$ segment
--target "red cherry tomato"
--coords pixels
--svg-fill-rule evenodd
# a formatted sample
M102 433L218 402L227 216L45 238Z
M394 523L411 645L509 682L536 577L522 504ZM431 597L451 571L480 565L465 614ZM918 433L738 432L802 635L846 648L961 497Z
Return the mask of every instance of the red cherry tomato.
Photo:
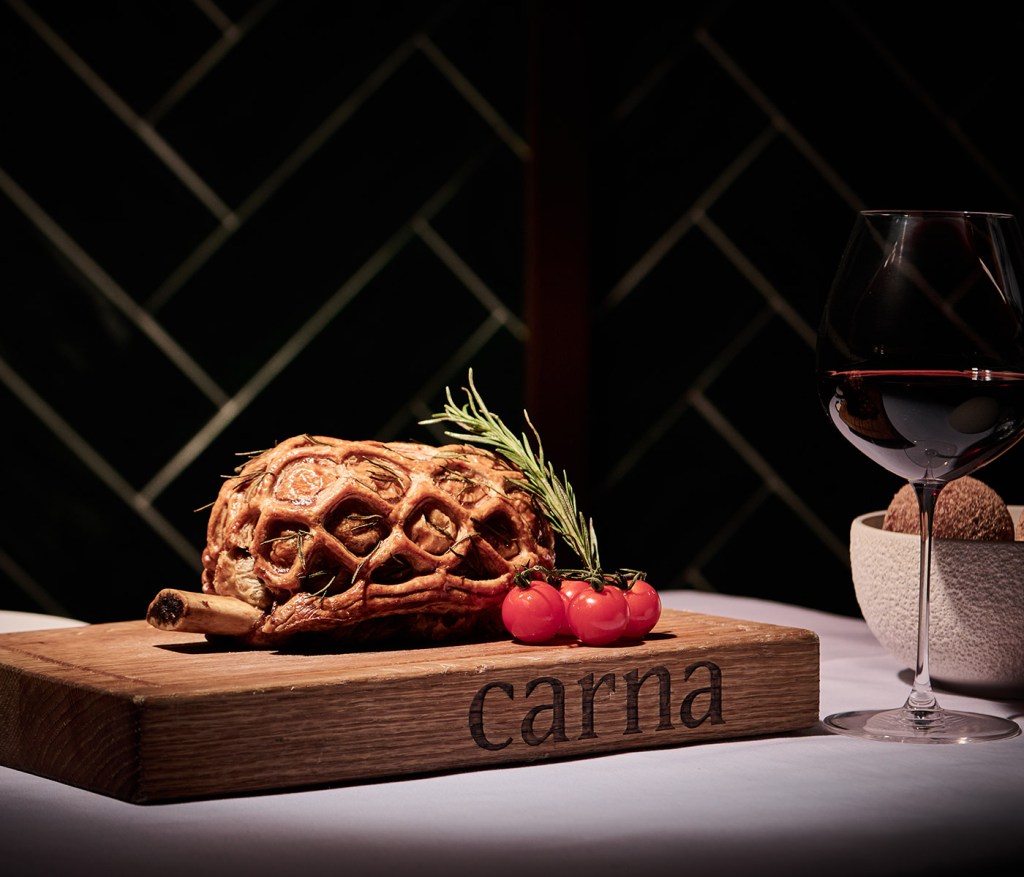
M524 587L515 584L508 592L503 600L501 612L503 624L512 636L525 643L539 643L548 641L558 634L564 622L565 610L561 596L555 588L546 582L538 580L534 580Z
M569 624L573 632L583 645L603 645L613 642L621 637L629 620L629 609L623 589L612 585L605 585L599 591L590 586L580 591L569 604L568 613Z
M661 599L655 588L645 581L637 579L625 592L625 596L629 609L629 619L623 635L628 638L642 638L653 629L661 615Z
M573 598L582 590L593 588L589 583L581 580L574 580L568 579L561 581L559 589L558 589L565 606L565 619L559 634L566 636L575 636L568 620L568 607Z

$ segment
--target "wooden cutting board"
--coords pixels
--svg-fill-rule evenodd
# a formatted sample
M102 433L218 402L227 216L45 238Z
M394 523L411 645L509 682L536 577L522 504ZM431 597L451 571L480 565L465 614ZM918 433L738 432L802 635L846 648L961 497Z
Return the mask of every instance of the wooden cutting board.
M478 643L336 654L227 650L210 644L203 635L161 631L142 621L0 635L0 764L124 800L140 803L334 784L418 773L477 768L792 731L818 722L819 643L812 631L667 609L646 641L589 648L568 640L530 646L507 639Z

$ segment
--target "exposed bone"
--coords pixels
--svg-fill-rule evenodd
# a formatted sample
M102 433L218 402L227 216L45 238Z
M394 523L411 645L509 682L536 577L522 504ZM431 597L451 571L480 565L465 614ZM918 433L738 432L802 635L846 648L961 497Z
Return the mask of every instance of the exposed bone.
M179 632L229 636L245 635L263 615L260 610L235 597L170 589L163 589L152 601L147 612L147 620L151 625L160 629Z

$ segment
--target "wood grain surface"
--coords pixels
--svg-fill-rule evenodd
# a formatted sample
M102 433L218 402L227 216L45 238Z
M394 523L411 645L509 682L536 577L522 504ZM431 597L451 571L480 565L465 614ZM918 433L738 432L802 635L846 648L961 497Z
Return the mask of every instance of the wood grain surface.
M339 653L231 650L198 635L158 630L142 621L0 635L0 763L120 799L139 803L341 783L417 773L484 767L800 730L818 722L819 645L812 631L667 609L648 639L597 648L566 640L530 646L508 639L420 648Z

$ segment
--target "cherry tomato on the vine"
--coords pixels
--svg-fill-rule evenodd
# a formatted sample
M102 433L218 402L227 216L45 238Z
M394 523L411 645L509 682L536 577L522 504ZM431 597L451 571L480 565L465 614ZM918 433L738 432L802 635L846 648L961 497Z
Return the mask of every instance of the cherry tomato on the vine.
M629 607L629 620L622 635L628 638L642 638L653 629L661 615L661 602L659 594L654 587L642 579L638 579L629 586L625 592L626 601Z
M582 590L593 588L589 583L581 580L566 579L561 581L558 590L564 603L566 611L565 618L561 629L560 634L567 636L575 635L568 621L568 607L574 597Z
M613 642L621 637L629 620L629 609L623 590L615 585L604 585L600 590L590 587L585 588L575 595L569 604L568 611L569 624L573 632L583 645L603 645Z
M501 610L502 623L512 636L525 643L542 643L554 638L560 631L564 622L565 610L562 598L557 589L543 580L533 580L527 586L513 585L504 598Z

